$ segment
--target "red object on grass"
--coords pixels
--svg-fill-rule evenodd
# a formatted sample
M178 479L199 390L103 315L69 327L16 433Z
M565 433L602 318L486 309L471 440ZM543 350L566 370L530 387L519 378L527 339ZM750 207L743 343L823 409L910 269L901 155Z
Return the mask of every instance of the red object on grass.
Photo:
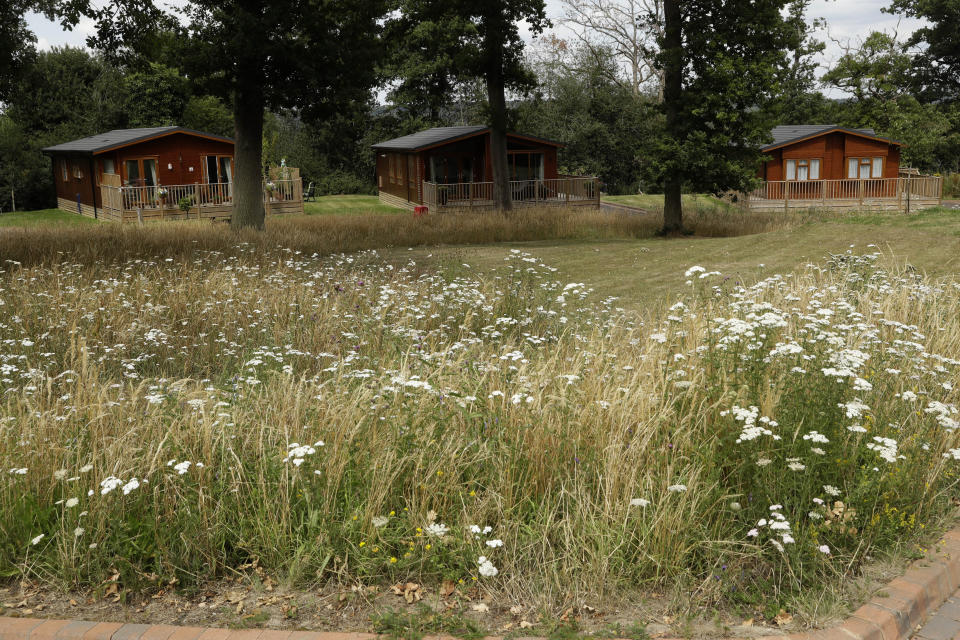
M420 217L428 213L428 207L424 205L419 205L414 207L414 217Z

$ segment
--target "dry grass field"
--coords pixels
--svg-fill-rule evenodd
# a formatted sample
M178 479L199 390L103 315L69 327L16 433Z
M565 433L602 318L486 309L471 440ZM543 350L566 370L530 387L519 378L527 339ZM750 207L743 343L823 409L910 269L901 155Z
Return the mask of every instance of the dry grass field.
M446 612L475 612L477 603L533 625L658 594L680 610L715 608L725 617L771 621L783 608L801 625L821 623L863 596L849 587L873 561L912 554L953 516L960 466L957 399L960 365L960 282L949 274L958 223L945 211L907 219L889 216L836 219L814 212L795 218L690 215L693 237L655 239L656 221L640 216L550 210L478 217L321 216L273 221L263 234L236 234L225 226L190 224L0 230L0 574L22 585L130 600L175 591L202 594L214 580L337 594L341 603L400 584L400 603L428 595ZM385 631L407 624L382 614L369 624ZM274 625L313 625L288 609ZM933 277L903 263L931 260Z

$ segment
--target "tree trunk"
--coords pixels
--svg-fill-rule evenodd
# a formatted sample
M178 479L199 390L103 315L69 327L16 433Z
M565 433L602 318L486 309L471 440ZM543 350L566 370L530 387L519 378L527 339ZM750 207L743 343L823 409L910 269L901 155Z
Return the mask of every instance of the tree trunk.
M510 177L509 173L507 147L507 117L505 95L505 86L502 67L503 59L501 38L496 29L491 29L487 36L487 66L486 79L491 119L490 149L493 178L493 200L498 211L512 211L512 200L509 182Z
M681 13L679 0L665 0L664 5L665 28L664 35L664 103L666 118L666 135L678 142L683 136L681 123L683 63ZM678 167L672 167L664 185L664 221L661 233L666 234L682 231L681 181Z
M234 97L235 143L235 168L233 213L231 219L231 226L236 229L247 228L263 229L265 221L264 194L262 183L262 153L264 109L265 103L262 88L259 84L259 79L247 78L242 79Z

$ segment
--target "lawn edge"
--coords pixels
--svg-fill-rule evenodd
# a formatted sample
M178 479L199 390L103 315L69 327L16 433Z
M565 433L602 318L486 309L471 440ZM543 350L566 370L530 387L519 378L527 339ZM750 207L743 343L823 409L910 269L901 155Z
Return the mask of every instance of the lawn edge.
M935 551L911 563L903 575L893 579L842 623L829 628L789 634L761 636L753 640L900 640L911 637L926 619L960 587L960 525L945 533L934 545ZM11 617L0 616L0 640L373 640L382 637L374 633L329 632L256 629L233 630L221 628L84 621L78 620ZM423 640L455 640L452 636L426 635ZM523 636L511 640L542 640L535 636ZM488 636L485 640L502 640L502 636Z

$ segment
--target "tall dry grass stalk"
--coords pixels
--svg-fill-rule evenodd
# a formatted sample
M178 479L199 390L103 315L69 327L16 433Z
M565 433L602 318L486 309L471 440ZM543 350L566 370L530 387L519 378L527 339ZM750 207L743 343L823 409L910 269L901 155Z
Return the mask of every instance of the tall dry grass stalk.
M174 227L154 237L142 230L96 230L96 237L160 256L110 263L83 260L106 250L76 247L83 257L36 266L4 265L0 286L0 574L26 576L63 586L95 586L117 569L126 588L199 583L256 562L273 576L301 586L331 581L476 580L497 594L550 608L668 585L685 585L701 604L750 596L773 601L855 572L865 558L916 538L950 512L958 471L956 390L960 325L959 286L877 269L872 258L838 257L831 264L737 288L701 268L690 269L691 292L647 327L593 297L585 284L557 282L552 268L518 251L496 272L448 278L410 263L388 263L372 252L321 258L296 248L268 249L268 239L226 247L226 232L215 228L181 242Z
M202 222L163 222L143 226L107 224L83 227L28 229L7 228L0 232L0 257L26 265L69 260L88 263L168 256L191 256L198 252L214 250L233 252L238 243L271 252L278 247L309 253L329 254L382 248L572 239L644 238L655 236L662 224L662 214L636 215L578 207L574 208L524 208L508 214L455 212L416 218L406 214L370 216L366 215L340 216L278 217L269 219L266 232L237 233L225 225ZM691 233L704 236L734 236L787 228L823 218L825 214L814 212L796 212L789 215L745 212L739 209L719 210L705 205L688 210L686 223Z

